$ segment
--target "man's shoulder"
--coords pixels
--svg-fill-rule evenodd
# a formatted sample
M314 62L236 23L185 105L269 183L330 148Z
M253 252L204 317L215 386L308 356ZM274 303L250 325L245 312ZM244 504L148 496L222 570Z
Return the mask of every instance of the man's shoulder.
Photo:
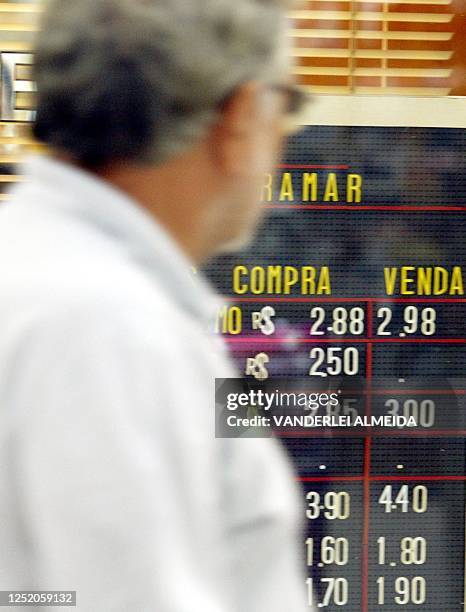
M8 204L0 213L0 325L28 329L32 332L73 339L82 334L88 336L100 330L111 330L115 342L122 346L130 344L157 351L164 347L167 353L181 352L185 354L204 356L210 351L204 328L195 317L186 311L164 284L167 274L162 269L160 276L151 267L150 271L132 254L131 247L92 224L48 206L33 206L39 194L36 189L33 193L21 191L14 204Z
M168 326L163 321L178 321L182 316L178 307L170 299L156 275L149 275L131 256L127 249L109 236L75 220L71 221L58 214L41 216L30 209L24 211L20 201L16 210L12 204L0 212L0 312L4 323L21 317L40 320L44 325L67 321L70 327L79 319L84 318L90 322L112 320L122 326L160 327L160 333Z

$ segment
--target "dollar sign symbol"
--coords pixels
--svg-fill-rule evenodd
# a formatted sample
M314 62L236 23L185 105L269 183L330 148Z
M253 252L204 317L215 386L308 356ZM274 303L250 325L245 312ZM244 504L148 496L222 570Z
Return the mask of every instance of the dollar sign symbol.
M276 315L276 311L273 307L267 306L260 311L252 313L252 325L255 330L259 329L263 334L268 336L273 334L276 328L272 318Z
M268 355L264 353L259 353L256 357L247 359L246 368L246 375L251 375L257 380L261 381L269 379L269 373L267 369L265 364L269 363L270 359Z

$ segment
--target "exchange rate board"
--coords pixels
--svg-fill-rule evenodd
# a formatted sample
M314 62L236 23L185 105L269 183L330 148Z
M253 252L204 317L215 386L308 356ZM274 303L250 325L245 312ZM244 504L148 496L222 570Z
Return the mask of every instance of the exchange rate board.
M337 427L278 432L293 460L303 491L303 518L307 527L302 543L310 608L359 612L413 610L459 612L464 610L465 566L465 368L466 364L464 275L466 262L466 129L335 126L309 126L290 140L285 158L274 174L265 177L260 203L268 212L254 242L239 254L226 255L214 261L206 272L227 301L218 314L217 330L226 341L242 375L253 381L291 377L336 389L342 398L337 408L328 406L326 414L342 416L360 410L362 415L415 416L416 427L409 429L393 427L363 428L357 431ZM359 400L345 396L345 384L359 380Z

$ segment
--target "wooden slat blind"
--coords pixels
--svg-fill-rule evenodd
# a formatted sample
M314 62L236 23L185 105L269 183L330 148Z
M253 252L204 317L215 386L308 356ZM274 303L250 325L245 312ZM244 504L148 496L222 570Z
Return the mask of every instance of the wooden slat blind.
M2 109L4 104L3 99L11 94L4 85L5 65L12 54L23 54L27 61L17 64L14 71L14 109L28 113L22 116L26 119L34 104L34 84L31 79L30 55L33 45L33 38L38 26L38 19L41 10L39 2L9 1L0 3L0 47L2 71ZM18 165L24 158L25 152L42 151L43 147L34 142L30 130L30 126L27 121L0 120L0 201L8 198L7 189L14 183L25 180L18 172Z
M465 0L406 0L402 2L391 0L309 0L292 13L293 25L290 35L293 39L293 53L297 60L295 71L300 82L317 93L386 95L390 94L439 96L450 95L466 95L466 4Z

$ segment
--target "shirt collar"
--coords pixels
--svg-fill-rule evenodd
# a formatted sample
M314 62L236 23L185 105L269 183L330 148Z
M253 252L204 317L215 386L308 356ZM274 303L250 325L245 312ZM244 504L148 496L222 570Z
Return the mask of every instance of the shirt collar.
M96 176L69 164L44 156L37 156L29 159L25 165L25 174L46 189L51 194L45 204L60 207L78 216L111 236L117 241L122 242L129 251L134 260L159 281L175 302L187 311L207 324L211 322L217 303L216 296L203 278L193 272L194 265L188 259L165 229L135 201L109 183Z

